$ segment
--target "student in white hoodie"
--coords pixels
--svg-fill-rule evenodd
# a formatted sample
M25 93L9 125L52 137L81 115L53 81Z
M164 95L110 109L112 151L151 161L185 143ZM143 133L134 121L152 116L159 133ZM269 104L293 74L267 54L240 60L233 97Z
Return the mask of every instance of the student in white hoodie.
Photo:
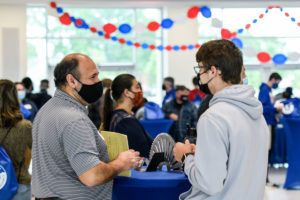
M187 141L184 143L177 143L173 149L176 160L184 163L184 170L192 186L189 191L181 194L180 199L191 200L263 200L266 179L269 138L269 130L262 114L263 112L262 106L258 99L254 96L255 90L250 86L240 84L241 80L241 73L243 62L242 55L239 49L230 40L215 40L208 42L201 46L196 55L198 65L195 69L200 80L202 87L206 87L214 95L209 104L209 109L204 112L197 124L197 141L195 146Z

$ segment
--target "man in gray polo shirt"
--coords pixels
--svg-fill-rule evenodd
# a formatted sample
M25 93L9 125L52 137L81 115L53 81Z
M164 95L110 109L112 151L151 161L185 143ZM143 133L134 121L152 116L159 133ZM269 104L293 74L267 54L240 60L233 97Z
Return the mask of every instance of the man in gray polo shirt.
M32 179L32 193L38 199L52 198L55 199L80 199L105 200L111 199L112 193L112 179L122 171L137 167L140 159L139 153L131 150L122 153L114 160L109 162L107 147L105 142L88 116L87 105L99 99L102 94L102 84L98 77L99 73L94 62L88 56L80 54L70 54L63 59L56 67L54 72L55 82L57 89L53 98L46 103L40 110L35 119L32 132L33 136L32 157L32 164L33 168Z

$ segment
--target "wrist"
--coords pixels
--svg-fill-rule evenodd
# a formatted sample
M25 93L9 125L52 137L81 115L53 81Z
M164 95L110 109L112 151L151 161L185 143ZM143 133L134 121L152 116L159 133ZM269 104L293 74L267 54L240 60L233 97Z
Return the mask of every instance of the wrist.
M184 153L181 159L181 160L184 165L186 157L188 157L190 155L194 155L194 154L190 152L188 153Z

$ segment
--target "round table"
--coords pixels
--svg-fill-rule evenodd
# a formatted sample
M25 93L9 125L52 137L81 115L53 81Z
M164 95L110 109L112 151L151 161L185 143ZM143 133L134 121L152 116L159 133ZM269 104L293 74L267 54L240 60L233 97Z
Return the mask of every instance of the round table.
M178 199L180 194L188 190L191 186L186 176L182 173L164 171L146 172L140 172L132 169L131 173L131 177L129 178L121 176L117 176L114 180L113 193L113 200L167 200L173 200Z

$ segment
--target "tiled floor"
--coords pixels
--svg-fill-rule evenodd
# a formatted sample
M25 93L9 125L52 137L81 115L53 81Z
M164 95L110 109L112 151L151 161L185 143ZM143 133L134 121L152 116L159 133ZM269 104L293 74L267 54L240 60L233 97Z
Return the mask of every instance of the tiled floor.
M265 195L264 200L300 200L300 190L286 190L281 188L277 188L269 186L266 186ZM270 172L269 177L270 182L278 184L282 186L283 186L285 179L286 169L284 168L280 168L276 169L274 168L270 168Z

